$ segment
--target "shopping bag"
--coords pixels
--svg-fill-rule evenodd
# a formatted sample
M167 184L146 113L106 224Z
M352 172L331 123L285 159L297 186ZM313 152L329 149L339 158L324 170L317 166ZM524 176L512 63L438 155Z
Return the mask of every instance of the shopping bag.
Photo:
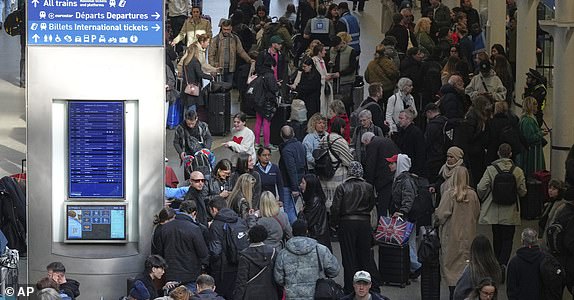
M387 244L399 245L403 245L407 243L412 232L414 228L414 224L410 222L406 221L399 217L391 217L381 216L374 237L377 242Z
M182 110L183 108L181 103L181 99L178 97L177 99L169 104L167 120L167 124L166 124L169 129L173 129L174 128L181 123L182 119Z

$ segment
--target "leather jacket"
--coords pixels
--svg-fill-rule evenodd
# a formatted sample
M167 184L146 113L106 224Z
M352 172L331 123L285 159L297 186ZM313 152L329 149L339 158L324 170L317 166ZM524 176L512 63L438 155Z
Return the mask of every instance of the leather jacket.
M346 220L370 221L371 212L375 204L375 196L373 186L365 181L364 179L355 177L350 177L343 183L336 188L331 209L330 223L333 228L339 225L339 221Z

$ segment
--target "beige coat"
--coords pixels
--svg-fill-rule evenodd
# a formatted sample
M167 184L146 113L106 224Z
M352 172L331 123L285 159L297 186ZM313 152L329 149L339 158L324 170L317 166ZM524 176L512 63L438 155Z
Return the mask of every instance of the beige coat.
M496 169L492 165L488 165L484 174L477 187L477 191L478 195L481 200L481 211L479 219L479 224L519 225L521 225L520 210L519 198L514 205L508 205L504 206L493 203L493 200L491 191L494 179L497 173ZM525 196L527 192L524 173L517 165L513 172L516 179L518 196L521 197ZM491 164L497 164L501 170L509 170L512 165L512 160L504 158L500 158Z
M452 195L453 189L449 189L441 198L440 204L435 211L435 214L439 224L439 230L441 245L441 272L446 281L449 286L455 286L466 265L466 261L469 260L470 246L476 234L476 227L480 211L480 204L476 192L470 188L468 188L465 200L458 203Z
M229 72L231 73L235 72L237 64L237 57L241 58L248 63L251 63L251 59L244 49L240 40L238 36L232 33L231 33L229 45L229 51L230 55L229 60ZM213 38L208 49L208 62L213 66L217 68L224 66L224 41L222 37L224 33L220 33Z
M174 38L173 42L177 43L187 37L186 45L189 46L197 41L197 35L203 34L207 34L211 39L212 35L211 23L207 20L200 18L198 22L195 22L190 16L185 22L181 30L178 35Z

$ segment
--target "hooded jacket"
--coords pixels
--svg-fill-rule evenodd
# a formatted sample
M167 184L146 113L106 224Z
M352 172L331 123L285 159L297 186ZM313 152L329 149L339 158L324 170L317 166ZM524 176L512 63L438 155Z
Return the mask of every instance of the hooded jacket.
M325 247L312 238L298 236L287 241L285 249L281 250L276 261L274 271L275 282L286 289L286 300L304 300L313 299L316 281L321 277L334 278L339 274L340 266L335 256ZM320 273L319 263L319 258L324 271Z
M540 264L545 255L537 245L533 247L522 247L516 251L516 256L510 260L507 269L507 295L509 300L530 300L541 299L541 293L542 289L540 271Z
M405 217L407 217L413 205L417 193L416 184L409 172L411 165L411 160L406 154L398 154L397 165L394 181L392 187L392 203L390 209L391 214L397 212L401 213Z
M439 107L441 114L445 116L449 119L460 118L460 119L464 118L465 113L464 104L464 99L465 95L457 90L452 84L446 84L441 87L440 92L443 96L441 97Z
M272 300L279 299L279 294L273 278L273 267L277 254L277 250L270 246L260 243L258 244L252 244L246 249L241 252L239 256L239 264L236 285L233 299L237 300L246 299L267 299Z

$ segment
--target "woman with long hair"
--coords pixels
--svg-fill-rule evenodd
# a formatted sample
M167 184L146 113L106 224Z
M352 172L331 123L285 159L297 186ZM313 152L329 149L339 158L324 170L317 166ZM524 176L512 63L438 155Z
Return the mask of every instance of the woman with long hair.
M254 207L256 210L259 206L259 201L261 194L261 177L259 173L254 170L255 166L255 161L246 153L240 153L237 158L236 163L235 169L232 173L229 179L229 183L230 189L234 189L239 177L244 174L249 174L255 178L255 184L252 191L253 199L252 197Z
M492 278L496 282L501 282L503 275L497 259L494 254L492 246L488 238L483 235L477 235L472 242L470 249L470 256L469 263L462 274L456 285L453 298L455 300L465 300L474 287L478 285L481 279L488 277Z
M439 230L441 245L441 273L445 279L451 294L451 299L457 281L466 266L466 262L469 258L470 244L476 233L476 226L480 211L480 203L477 194L469 185L469 174L467 170L464 166L454 167L454 173L452 177L452 186L442 195L440 203L435 212L439 226Z
M519 124L520 131L528 145L524 151L517 156L517 163L524 172L525 176L529 176L536 171L545 169L545 162L543 148L547 142L544 137L548 132L542 130L538 124L535 116L538 109L537 100L532 97L525 97L523 104L523 113L520 119Z
M162 227L165 223L172 221L175 217L175 210L170 207L163 207L154 217L154 222L153 220L154 227L152 241L152 245L151 254L160 254L161 243L160 238Z
M336 25L340 17L338 7L339 6L335 3L331 3L328 8L326 17L331 20Z
M230 160L226 159L221 159L215 166L212 171L212 175L208 182L208 192L209 196L219 195L224 198L227 198L231 189L229 182L229 179L232 172L232 164Z
M316 67L312 58L308 58L302 61L300 75L297 76L294 83L288 86L297 92L297 98L304 101L307 111L308 120L311 116L320 111L321 103L321 90L317 87L321 85L321 76Z
M513 159L517 155L522 152L522 147L519 136L519 130L518 117L513 114L509 111L507 102L503 101L497 101L494 105L494 113L492 118L487 121L486 129L488 133L488 141L486 150L486 164L488 165L499 158L498 153L498 147L503 143L508 143L512 146Z
M240 175L235 185L228 198L226 199L227 203L227 207L233 210L241 217L246 220L249 215L252 211L253 207L253 188L255 184L255 178L249 174Z
M329 106L329 112L328 116L330 117L328 125L328 133L332 132L331 129L332 124L335 118L339 118L345 121L344 131L342 135L349 144L350 142L350 121L345 108L345 104L340 100L334 100Z
M303 209L299 214L298 219L302 219L306 221L308 225L308 236L317 240L317 241L331 250L330 232L327 218L326 197L322 187L321 182L317 176L313 174L307 174L302 178L300 186L302 192L303 204Z
M432 38L430 34L431 30L431 24L432 22L430 18L426 17L421 17L418 21L415 26L414 30L414 34L416 35L418 46L422 50L420 51L426 52L427 55L431 53L435 46L435 43Z
M183 85L193 84L197 90L198 96L187 94L183 90L181 94L185 110L189 109L196 110L198 105L205 105L201 95L202 83L202 79L212 80L213 76L202 71L202 66L198 58L200 52L196 44L192 44L187 49L187 54L183 61Z
M492 279L487 277L482 279L472 291L466 299L471 300L496 300L498 295L498 289L496 283Z
M324 115L328 115L328 109L330 104L333 100L333 91L334 93L332 82L333 76L329 72L327 68L327 62L324 60L327 54L325 46L321 44L317 44L312 50L312 57L315 67L321 76L321 85L320 89L321 93L320 100L320 112Z
M260 147L257 151L258 160L254 168L259 174L261 179L261 188L262 192L267 191L271 192L275 197L279 197L280 193L283 189L283 182L281 174L278 165L271 162L272 153L270 148L266 147Z
M199 52L197 56L198 59L201 65L202 70L204 73L208 73L212 75L216 74L221 69L219 68L214 67L207 62L207 55L206 51L209 46L210 42L210 36L207 34L200 34L196 36L197 40L196 45Z
M279 204L275 196L269 191L264 191L261 196L260 204L259 217L256 224L264 226L268 233L268 237L263 243L279 250L283 249L284 242L292 237L292 229L287 214L280 210Z
M488 139L486 128L486 122L491 118L493 107L491 99L482 95L472 99L472 104L465 116L466 126L462 135L461 147L465 152L465 156L467 159L468 166L471 173L471 177L473 180L472 185L474 188L483 175L486 168L485 161L485 149L487 145Z
M461 61L457 56L449 56L447 59L446 63L443 68L441 72L441 82L443 85L447 84L450 77L458 72L457 67L456 69L457 64Z
M514 89L514 80L510 63L504 55L495 55L493 58L494 62L493 65L493 69L502 82L507 91L505 99L509 106L509 108L512 103L512 96Z

